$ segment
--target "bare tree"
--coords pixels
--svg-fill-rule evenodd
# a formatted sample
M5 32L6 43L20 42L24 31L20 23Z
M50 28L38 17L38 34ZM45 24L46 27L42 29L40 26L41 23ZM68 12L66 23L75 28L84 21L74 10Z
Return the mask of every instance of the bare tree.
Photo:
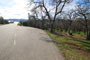
M78 5L77 6L77 13L80 17L84 18L84 23L85 21L84 25L86 29L86 32L87 38L85 39L90 40L89 32L88 21L88 16L90 16L90 12L89 3L88 5L89 1L85 0L83 0L83 3L81 3Z
M52 10L49 10L47 6L46 7L47 3L46 4L45 0L43 0L41 1L42 5L41 6L45 9L46 13L46 15L47 15L50 22L50 31L53 32L54 32L54 28L56 28L54 26L56 19L57 16L62 12L64 7L67 2L69 2L69 0L51 0L49 1L53 3L50 3L54 6L52 6L54 9L54 13L55 13L53 17L50 11Z
M38 3L38 7L41 7L43 10L44 7L45 13L48 17L50 24L50 31L53 32L54 32L54 28L56 28L54 26L57 15L59 15L62 11L66 3L70 1L69 0L40 0L40 2L36 2L34 1L34 3ZM47 6L47 5L49 1L51 2L51 6L54 8L50 9L48 7L50 6ZM31 0L30 3L31 5L31 3L33 0ZM54 12L50 11L53 10L54 10ZM54 13L56 14L51 14ZM53 15L54 15L54 16L53 17ZM43 7L43 8L42 8L42 7Z
M65 14L69 17L67 18L69 23L68 32L71 36L73 34L70 32L71 28L73 22L77 16L75 12L76 11L72 9L72 10L69 11Z

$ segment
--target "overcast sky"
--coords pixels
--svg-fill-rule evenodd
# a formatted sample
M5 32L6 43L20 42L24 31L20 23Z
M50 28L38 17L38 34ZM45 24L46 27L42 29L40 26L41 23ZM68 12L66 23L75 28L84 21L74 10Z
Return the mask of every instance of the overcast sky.
M0 16L2 16L6 19L14 18L19 19L24 19L22 18L27 19L28 17L28 12L26 6L28 2L28 0L0 0ZM68 7L71 7L72 5L72 9L75 4L75 1L72 3L73 4L67 7L66 8L67 11Z

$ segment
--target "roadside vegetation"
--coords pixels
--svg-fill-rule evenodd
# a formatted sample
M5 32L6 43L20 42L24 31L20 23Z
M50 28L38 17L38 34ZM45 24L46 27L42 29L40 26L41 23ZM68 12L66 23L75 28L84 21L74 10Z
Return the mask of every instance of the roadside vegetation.
M82 38L77 37L77 36L79 34L76 34L73 36L67 36L63 35L66 33L62 34L64 33L58 33L62 35L60 35L54 34L48 31L46 31L50 37L51 37L53 41L57 46L62 53L62 54L66 59L67 60L90 60L90 41L86 40ZM74 36L75 36L76 36L75 38ZM79 35L79 36L80 36L81 35Z
M38 28L45 30L53 40L54 42L62 52L63 56L67 59L65 60L90 60L90 4L89 0L84 0L78 1L74 9L70 9L69 11L64 11L64 7L66 7L66 5L70 4L74 1L70 0L50 0L51 3L49 5L48 1L44 0L39 1L41 2L36 2L30 1L29 7L30 7L33 5L35 7L31 9L32 14L28 13L28 21L20 21L19 25ZM53 7L50 9L47 7L51 6ZM56 14L52 14L52 12L54 13ZM48 6L47 5L48 2Z

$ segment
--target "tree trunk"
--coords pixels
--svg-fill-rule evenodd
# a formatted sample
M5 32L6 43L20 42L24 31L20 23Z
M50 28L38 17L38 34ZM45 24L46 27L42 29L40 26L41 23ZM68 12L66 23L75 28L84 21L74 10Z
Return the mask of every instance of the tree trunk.
M87 40L90 40L90 30L89 33L87 37Z
M45 22L46 21L42 20L42 27L43 31L45 28L44 24Z
M72 35L71 31L70 33L72 22L71 20L69 26L68 31L69 35Z
M86 29L86 35L87 35L86 39L89 40L90 40L89 37L89 32L90 34L88 27L88 22L85 15L84 16L85 21L86 27L85 25Z
M55 26L56 14L54 17L54 20L51 21L51 31L49 32L54 33L55 31Z
M54 23L51 23L50 30L51 33L54 33Z
M86 32L87 38L86 39L88 40L89 33L88 30L88 26L86 24Z

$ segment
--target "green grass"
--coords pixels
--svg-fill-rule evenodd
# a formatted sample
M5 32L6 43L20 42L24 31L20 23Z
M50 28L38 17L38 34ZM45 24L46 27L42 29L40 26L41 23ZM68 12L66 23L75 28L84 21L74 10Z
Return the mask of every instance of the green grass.
M83 36L87 35L83 32L76 32L73 34L77 34Z
M66 36L60 36L53 34L48 31L46 31L48 34L52 39L57 46L60 50L62 53L62 54L66 59L67 60L90 60L90 51L89 53L90 49L90 41L84 39L69 37L71 36L66 37L68 36L64 37Z
M85 36L86 34L83 32L73 32L74 36L75 35ZM58 32L67 33L69 33L64 30L62 31L59 30L55 30L55 32ZM73 30L69 31L72 32L72 31Z

